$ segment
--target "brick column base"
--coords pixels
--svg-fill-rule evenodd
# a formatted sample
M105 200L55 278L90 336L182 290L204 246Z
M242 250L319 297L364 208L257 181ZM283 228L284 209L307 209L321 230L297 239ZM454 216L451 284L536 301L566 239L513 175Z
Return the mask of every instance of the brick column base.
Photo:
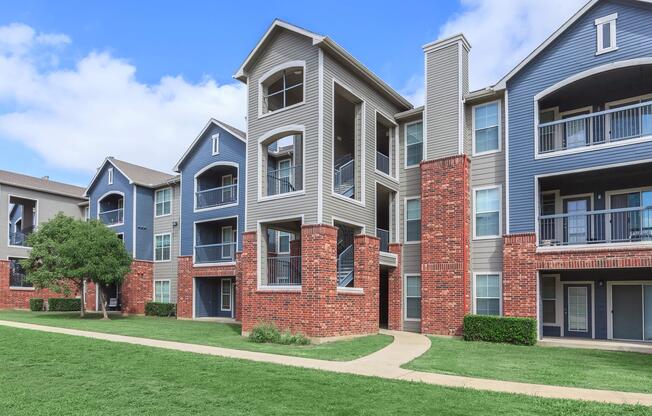
M537 297L536 236L529 234L517 234L505 235L503 239L503 275L502 279L503 299L503 315L507 316L530 317L536 317Z
M131 266L131 270L124 280L121 287L121 310L123 314L145 314L145 304L153 300L153 261L134 260Z
M388 279L388 329L393 330L403 330L403 284L401 270L402 272L402 244L398 243L393 243L389 245L389 252L395 254L397 257L397 264L395 268L390 269Z

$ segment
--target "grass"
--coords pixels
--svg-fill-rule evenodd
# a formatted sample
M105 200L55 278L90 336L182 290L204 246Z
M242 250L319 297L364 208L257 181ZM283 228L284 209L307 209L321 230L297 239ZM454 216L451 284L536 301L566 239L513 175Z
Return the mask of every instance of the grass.
M421 371L542 384L635 392L652 393L652 355L636 353L550 347L533 347L481 342L470 342L457 339L431 337L432 346L428 352L404 366L406 368Z
M0 327L0 407L3 415L151 415L226 414L235 416L256 414L289 416L322 414L337 415L462 415L479 414L520 416L525 415L649 415L649 408L557 400L440 387L414 383L332 373L138 346L77 337L4 327Z
M304 346L292 345L262 344L253 343L240 335L240 325L209 322L178 320L170 318L112 315L109 321L101 320L99 314L90 314L81 320L78 313L33 312L4 310L0 312L0 320L7 320L83 330L197 344L253 351L336 361L347 361L370 354L390 344L393 338L386 335L374 335L357 338L351 340Z

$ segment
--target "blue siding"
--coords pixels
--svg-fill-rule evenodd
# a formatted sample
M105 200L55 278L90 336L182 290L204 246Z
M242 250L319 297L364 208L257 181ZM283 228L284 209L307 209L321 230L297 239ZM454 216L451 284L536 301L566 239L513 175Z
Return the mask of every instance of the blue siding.
M153 223L154 219L154 191L148 188L137 186L136 191L137 196L136 201L136 253L135 258L143 260L153 260L153 237L154 227Z
M212 125L204 134L191 150L179 168L181 173L181 210L182 214L181 225L181 255L188 256L193 255L193 232L194 222L215 219L238 216L238 250L241 250L242 239L241 235L245 225L244 219L245 213L244 207L245 191L245 156L246 146L244 142L218 126ZM195 175L205 167L216 162L230 162L238 164L238 205L229 207L217 208L199 212L194 212L194 187ZM211 136L220 133L219 155L212 155L212 141Z
M508 82L509 116L509 143L510 233L531 232L535 231L535 194L534 179L535 175L648 159L652 159L652 143L633 144L616 148L599 150L578 154L539 160L534 159L535 146L534 139L534 96L548 87L573 75L610 62L652 56L652 9L648 6L603 1L597 4L576 22ZM618 50L596 56L596 29L594 20L618 12L617 27L617 40Z
M124 194L124 225L110 227L117 233L124 233L124 240L127 251L133 254L133 223L133 196L134 187L125 176L123 176L117 168L114 168L114 176L112 185L108 185L108 168L113 166L107 162L102 167L94 183L92 183L88 191L90 211L90 218L98 219L98 200L104 195L109 192L120 192Z

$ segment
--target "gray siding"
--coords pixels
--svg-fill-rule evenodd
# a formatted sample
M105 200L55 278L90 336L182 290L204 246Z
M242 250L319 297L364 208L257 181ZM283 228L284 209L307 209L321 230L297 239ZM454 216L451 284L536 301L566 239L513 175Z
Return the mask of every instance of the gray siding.
M304 215L304 223L317 223L318 137L318 53L318 46L313 46L311 40L301 35L282 30L271 39L269 44L257 59L248 74L248 107L247 180L246 230L256 230L257 221L273 218ZM258 140L271 130L288 125L305 125L304 147L304 194L287 198L258 201L259 175L258 161L260 148ZM291 109L270 114L259 118L259 79L268 71L278 65L295 60L306 61L306 85L304 85L304 104Z
M180 195L178 184L171 185L172 200L171 207L171 215L159 217L154 217L154 234L160 234L171 233L171 260L167 262L154 262L154 280L170 280L170 302L176 302L177 298L178 257L180 249L180 226L173 226L173 223L180 224Z
M71 198L7 185L0 185L0 219L0 259L6 259L9 257L27 257L29 254L29 249L20 247L8 247L9 195L14 196L37 200L37 225L46 222L60 212L72 217L79 218L83 218L83 208L78 205L84 201L80 199Z
M324 160L323 189L324 202L323 209L323 222L331 225L333 217L365 226L367 234L375 235L375 215L376 181L397 192L399 188L398 181L392 180L381 174L375 173L375 160L376 156L375 133L376 111L393 121L393 116L398 110L369 85L354 75L329 55L324 54ZM333 98L333 87L334 79L341 85L348 89L360 99L364 101L364 134L363 141L365 158L364 169L365 173L364 206L358 203L333 196Z

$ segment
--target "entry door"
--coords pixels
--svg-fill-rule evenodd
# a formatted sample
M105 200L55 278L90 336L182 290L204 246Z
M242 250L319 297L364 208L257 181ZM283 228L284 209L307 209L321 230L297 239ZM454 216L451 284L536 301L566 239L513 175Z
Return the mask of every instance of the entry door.
M587 242L589 235L589 218L586 213L590 210L590 198L578 198L576 199L568 199L564 200L564 212L571 215L564 218L564 239L566 244L583 244Z
M613 339L643 340L643 310L642 295L643 285L612 285L612 311Z
M231 278L212 278L196 278L195 281L195 316L199 318L204 317L232 317L234 308L234 298L233 287Z
M592 338L591 285L585 284L569 284L564 286L564 335L570 337L575 337Z

